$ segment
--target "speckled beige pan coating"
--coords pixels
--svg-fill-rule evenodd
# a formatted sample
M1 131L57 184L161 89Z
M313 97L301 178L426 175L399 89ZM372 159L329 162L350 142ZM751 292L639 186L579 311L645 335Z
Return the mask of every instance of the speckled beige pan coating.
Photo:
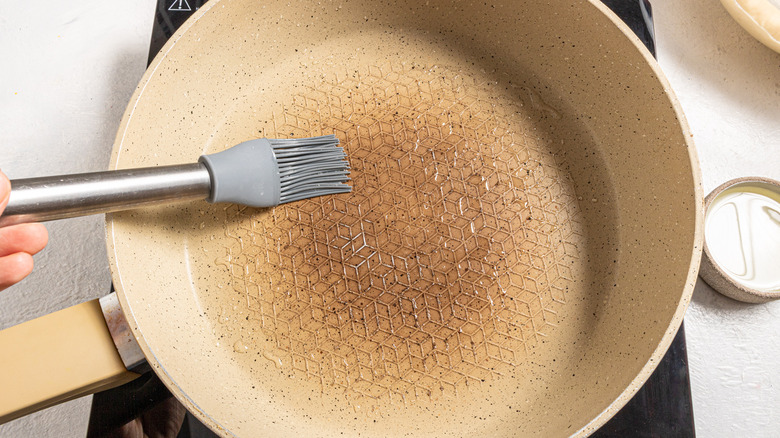
M404 137L428 128L458 130L468 149L477 146L481 157L502 157L480 129L501 130L516 157L538 154L504 169L500 159L481 162L500 175L516 175L513 192L531 199L536 188L559 187L545 196L572 198L554 209L548 202L543 212L561 215L515 229L527 234L509 239L517 245L540 238L536 230L563 230L566 216L580 227L561 247L549 238L522 254L541 258L538 271L513 262L506 266L527 273L519 283L538 280L570 251L580 262L562 300L551 287L536 282L528 322L541 313L546 328L531 325L528 355L500 374L401 403L388 397L361 406L337 388L300 375L270 339L292 339L289 330L263 328L247 291L259 283L254 264L241 259L286 228L268 216L291 209L258 211L202 203L115 214L108 221L109 256L121 303L149 361L170 389L209 426L227 436L447 436L588 435L621 408L654 370L680 324L695 281L701 250L701 192L694 148L680 110L656 64L629 31L598 2L513 2L509 4L401 3L388 8L374 2L298 4L222 0L208 3L172 38L148 70L125 115L114 150L112 168L180 163L253 137L271 134L299 135L319 130L341 133L356 161L371 163L367 148L377 136L361 137L357 121L332 113L346 107L354 117L374 114L365 102L341 101L366 95L326 86L349 76L370 75L374 68L403 75L356 83L376 96L392 85L412 112L387 116L398 123L414 119L420 126L404 130ZM432 108L460 92L454 78L466 81L469 91L488 104L485 113L472 108L469 120L435 119ZM436 82L438 92L399 90L408 76L419 79L422 70L424 87ZM489 192L473 191L467 186L453 186L454 193L488 202ZM547 162L529 187L520 176ZM335 219L334 199L314 204ZM307 118L307 99L320 102L320 114ZM541 243L558 254L545 263ZM383 141L401 148L410 145L392 136ZM311 256L303 261L305 269L321 265ZM499 314L503 304L497 301L486 308ZM337 202L360 204L348 195ZM441 165L456 163L444 153ZM273 292L259 287L258 298Z

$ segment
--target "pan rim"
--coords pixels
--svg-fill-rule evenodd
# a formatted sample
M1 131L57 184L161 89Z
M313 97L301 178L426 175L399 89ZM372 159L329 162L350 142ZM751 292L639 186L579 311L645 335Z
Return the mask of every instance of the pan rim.
M610 19L613 23L635 47L644 59L663 88L681 127L691 166L694 189L695 218L694 223L693 249L684 288L675 312L663 336L648 360L638 374L612 403L590 422L574 433L571 437L582 437L587 436L599 429L629 402L649 378L663 358L682 324L684 316L690 303L697 280L704 242L703 230L704 212L704 200L701 170L696 148L692 139L693 135L680 103L669 82L657 61L631 29L610 9L599 0L587 0Z
M128 321L132 332L147 361L163 383L180 402L203 423L207 425L212 431L220 431L222 435L237 436L212 417L194 401L190 397L161 363L152 349L147 343L142 330L138 325L132 307L126 298L118 261L115 257L114 242L113 214L108 213L106 217L106 236L109 265L120 306ZM212 0L192 14L164 45L147 68L131 98L128 106L122 118L114 143L114 147L110 161L109 170L118 170L118 163L128 126L132 119L139 101L152 78L169 53L194 24L198 21L209 11L222 1Z
M603 425L628 403L649 378L668 349L681 325L691 299L698 276L699 266L703 250L704 199L701 172L696 149L689 126L681 105L670 84L657 62L639 39L624 22L599 0L586 1L607 17L635 47L646 62L669 100L682 132L690 161L694 191L695 214L691 258L685 283L675 311L658 345L635 377L615 400L584 426L571 435L575 437L588 436ZM121 307L127 318L132 331L147 360L169 390L201 421L222 435L236 436L196 404L159 361L152 348L148 345L125 294L118 262L115 256L115 240L112 214L106 214L106 235L109 264ZM114 143L109 169L117 169L126 133L139 101L158 68L163 64L169 53L194 24L213 8L221 4L221 0L211 0L192 15L166 43L146 70L123 115Z

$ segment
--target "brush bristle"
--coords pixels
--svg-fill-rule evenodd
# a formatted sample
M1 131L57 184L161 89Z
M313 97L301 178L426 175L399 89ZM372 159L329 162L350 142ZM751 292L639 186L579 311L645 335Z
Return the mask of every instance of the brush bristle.
M272 149L277 161L281 187L280 204L286 203L319 196L350 192L351 188L348 184L349 167L344 150L339 146L339 139L332 135L311 138L293 139L269 139Z

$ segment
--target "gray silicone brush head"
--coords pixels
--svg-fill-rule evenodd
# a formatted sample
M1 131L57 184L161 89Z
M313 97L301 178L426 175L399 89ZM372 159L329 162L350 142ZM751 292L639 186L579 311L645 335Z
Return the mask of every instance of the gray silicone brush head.
M270 207L289 202L325 195L349 192L351 188L348 184L349 166L343 148L338 147L339 141L333 134L314 138L294 139L260 139L244 142L222 152L201 156L199 161L207 167L211 178L211 194L207 201L214 203L227 202L259 207Z

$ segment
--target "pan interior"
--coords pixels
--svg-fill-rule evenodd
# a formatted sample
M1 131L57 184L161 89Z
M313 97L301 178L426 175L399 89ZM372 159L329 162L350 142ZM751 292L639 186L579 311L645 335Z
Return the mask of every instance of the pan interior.
M614 181L625 158L605 149L604 128L583 114L589 100L576 96L578 81L564 87L550 70L572 68L556 50L573 51L567 44L549 53L535 42L546 42L539 29L486 31L488 42L471 37L469 19L490 24L496 12L480 8L455 17L453 4L407 5L386 16L370 2L353 5L347 10L330 3L308 10L270 1L260 8L250 2L221 1L164 49L169 60L151 70L124 122L112 160L116 168L181 163L256 137L287 138L335 133L346 149L352 169L353 192L265 209L201 203L117 213L109 223L109 253L123 304L154 366L177 395L212 427L226 435L317 436L360 435L503 436L574 433L603 411L636 376L668 324L679 296L659 305L654 325L639 336L631 326L604 323L620 316L622 299L615 289L624 277L630 299L645 286L631 268L620 273L621 234L621 196L643 182ZM545 16L545 9L530 1L526 8L509 7L508 14L527 18ZM626 344L610 341L609 329L628 332ZM642 335L653 342L639 350L629 344ZM500 39L517 33L524 44L500 44ZM582 10L610 25L597 9L588 4ZM621 369L614 375L598 374L601 366ZM540 49L559 61L537 61Z
M247 377L291 410L311 399L324 399L321 420L342 416L363 423L376 421L424 424L420 412L457 408L457 418L492 415L496 401L503 399L505 415L521 400L505 394L529 396L534 367L553 359L565 368L594 321L599 292L610 278L599 254L594 254L588 224L596 220L609 222L610 186L597 155L583 156L582 150L596 150L593 139L540 97L527 79L516 76L511 81L452 60L387 62L391 54L379 52L351 61L318 65L312 78L286 90L269 110L249 100L237 104L240 114L260 116L242 122L257 127L259 138L309 137L334 132L348 153L354 193L314 199L264 210L233 205L211 210L205 223L221 246L216 251L190 259L196 271L220 271L228 275L216 289L212 278L203 278L194 284L222 346L247 370ZM602 190L581 186L587 200L577 193L571 161L588 169L577 176ZM417 58L436 49L418 41ZM593 205L588 218L579 204ZM378 34L371 36L386 44L386 35ZM598 247L609 251L609 242L601 241ZM463 431L452 423L452 435Z
M312 199L264 211L231 205L217 215L226 246L211 262L231 276L215 291L208 279L197 286L207 297L216 328L228 341L224 344L267 380L266 372L291 374L303 393L338 395L350 407L381 417L396 405L411 407L467 395L471 388L508 384L500 378L517 372L548 337L566 336L567 329L592 325L585 316L568 323L567 304L584 312L593 306L607 277L594 278L593 273L604 271L589 254L587 222L567 163L573 158L566 145L596 149L585 133L571 129L558 110L546 104L525 80L513 85L487 73L450 62L429 65L418 61L386 62L389 54L377 53L347 65L324 63L313 79L283 96L262 125L260 137L309 137L333 132L340 138L351 163L354 192L350 194ZM596 157L577 164L588 164L590 183L609 188ZM594 195L589 188L587 204L610 205L609 192ZM266 359L252 367L258 357Z

